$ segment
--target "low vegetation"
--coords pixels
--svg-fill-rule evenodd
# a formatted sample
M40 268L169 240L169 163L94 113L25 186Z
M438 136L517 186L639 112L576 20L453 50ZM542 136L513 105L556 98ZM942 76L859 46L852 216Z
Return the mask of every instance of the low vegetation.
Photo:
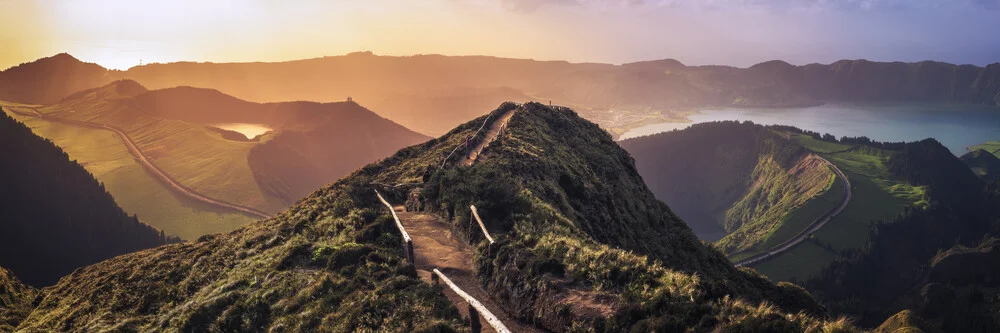
M621 145L635 157L637 166L644 179L658 197L676 209L679 215L693 227L702 239L713 241L724 252L736 258L751 256L792 237L815 219L828 212L818 209L827 205L827 201L843 194L833 190L836 177L822 159L804 149L788 136L748 122L717 122L697 124L682 130L622 141Z
M986 182L994 182L1000 180L1000 159L996 156L1000 155L1000 150L996 153L991 153L983 149L976 149L961 156L961 160L978 176Z
M37 294L37 289L22 283L9 271L0 266L0 332L12 332L18 325L30 312L32 308L32 302Z
M925 207L920 209L906 208L900 215L874 223L864 245L857 250L842 252L843 259L837 260L804 284L825 304L836 312L857 317L862 325L874 327L899 311L908 309L947 332L992 332L1000 328L994 312L997 293L993 281L996 242L992 239L1000 228L1000 194L997 184L986 186L957 158L938 142L929 140L905 144L892 155L884 165L892 175L924 189Z
M479 278L517 318L560 331L591 330L600 331L643 330L710 329L738 330L741 324L753 327L782 327L791 332L824 326L824 311L802 289L789 284L773 285L760 275L733 268L722 253L699 242L688 227L646 189L628 154L619 148L605 131L577 117L572 111L531 103L520 106L506 104L495 112L518 108L509 125L509 133L484 151L485 160L469 168L446 167L442 172L430 172L422 192L429 208L453 221L454 229L478 244L477 261ZM488 247L471 227L467 206L475 204L499 243ZM434 166L442 154L428 145L424 154L405 150L401 153L424 160ZM442 141L470 134L482 119L477 119L450 132ZM762 319L753 325L731 321L731 311ZM403 182L415 177L389 171L385 183ZM806 313L799 322L790 317L768 315L772 313ZM758 306L769 301L774 307Z
M468 331L457 310L440 291L420 281L413 267L400 254L400 236L369 185L379 170L379 166L371 166L314 193L275 218L257 222L230 233L204 236L195 241L171 245L114 258L76 271L43 291L44 297L28 318L19 326L18 330L133 331L265 331L294 332L319 330L338 332L441 332Z
M122 209L131 215L136 215L141 221L161 230L166 234L189 240L196 239L202 235L233 230L254 220L254 218L245 214L222 210L216 207L177 194L165 184L149 175L147 170L135 160L118 136L108 131L54 122L11 112L7 114L25 124L37 135L50 140L58 146L102 183Z
M928 208L925 187L909 180L902 175L892 173L889 164L891 159L898 154L903 144L871 142L865 138L835 138L801 130L796 128L778 127L777 130L788 132L792 139L839 167L850 180L853 190L853 197L843 212L828 222L828 226L817 231L811 239L779 256L754 266L774 281L801 281L816 275L826 266L847 252L861 250L866 243L871 225L879 221L889 221L908 210L916 210Z

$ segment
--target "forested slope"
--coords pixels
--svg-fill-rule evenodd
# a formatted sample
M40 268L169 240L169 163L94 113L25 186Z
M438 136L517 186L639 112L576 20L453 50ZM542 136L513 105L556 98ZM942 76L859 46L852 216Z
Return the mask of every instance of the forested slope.
M11 118L4 113L0 114L0 208L0 266L6 267L28 284L39 286L52 284L75 269L118 255L161 245L166 241L163 233L142 223L134 216L127 215L98 181L80 165L70 160L64 152L49 141L34 135L29 128Z

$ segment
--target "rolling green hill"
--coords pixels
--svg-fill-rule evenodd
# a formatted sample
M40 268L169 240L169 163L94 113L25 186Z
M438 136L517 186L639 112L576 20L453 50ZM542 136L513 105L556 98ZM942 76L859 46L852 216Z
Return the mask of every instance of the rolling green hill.
M1000 141L988 141L988 142L978 145L967 148L971 151L974 151L980 149L985 150L995 155L1000 156Z
M992 153L982 148L978 148L967 153L960 157L962 161L971 168L974 173L986 182L992 182L1000 180L1000 160L997 156L1000 152L1000 146L997 151ZM979 146L993 149L988 144Z
M859 249L843 253L842 259L838 260L805 283L832 311L857 317L861 325L874 326L901 310L908 309L946 332L991 332L1000 329L994 310L997 293L993 277L995 273L996 241L992 239L1000 228L1000 191L997 184L986 186L956 157L938 142L929 139L896 147L885 165L890 173L924 189L926 204L922 209L908 208L898 215L873 224L868 240Z
M648 185L658 198L671 205L703 239L714 241L723 252L741 257L747 257L789 239L814 220L833 208L843 196L842 184L822 159L804 149L797 143L763 126L748 123L721 122L698 124L682 130L619 142L636 160L637 167Z
M310 191L343 176L355 168L392 153L398 148L423 141L425 137L382 118L354 103L332 103L324 104L303 102L260 104L241 101L212 90L189 88L177 88L160 91L148 91L136 82L126 80L76 93L53 105L40 106L6 103L11 114L31 124L35 131L57 142L93 171L123 203L126 209L172 234L191 240L207 233L229 231L257 217L203 202L179 192L144 169L142 162L130 158L126 141L102 126L120 129L146 158L178 184L206 197L244 206L267 213L279 211ZM275 130L256 141L235 137L215 128L221 123L257 123ZM295 153L298 159L272 155L276 151Z
M0 164L0 266L8 268L27 283L36 286L50 285L73 270L111 257L164 244L167 240L162 231L156 230L124 212L100 183L79 164L69 159L68 155L51 142L33 134L29 128L4 114L0 114L0 154L4 162Z
M819 140L812 136L796 132L801 130L794 129L789 134L804 147L816 153L839 167L850 180L853 187L853 197L843 212L834 218L823 228L817 231L809 240L770 260L753 266L774 281L803 280L817 274L826 266L841 256L842 252L861 249L867 241L871 224L877 221L890 220L908 209L922 209L928 207L924 195L925 188L891 172L886 164L899 152L870 146L860 143L844 143Z
M79 270L43 292L45 296L17 329L234 331L313 331L466 331L467 325L440 291L418 280L414 267L404 262L399 246L401 238L387 212L374 195L375 184L417 183L425 205L453 223L452 230L463 239L478 240L478 231L469 233L468 204L476 204L498 243L474 242L478 281L512 317L558 331L717 331L852 332L856 330L843 320L832 321L804 290L788 283L775 285L748 270L734 268L721 253L700 243L688 227L645 187L629 155L596 125L563 108L554 109L538 104L504 104L495 112L515 111L505 134L487 148L476 164L466 168L445 157L489 118L484 117L465 123L439 138L400 151L310 195L274 218L253 223L239 230L111 259ZM610 305L606 312L582 313L565 306L568 295ZM385 192L398 205L409 195L405 185Z

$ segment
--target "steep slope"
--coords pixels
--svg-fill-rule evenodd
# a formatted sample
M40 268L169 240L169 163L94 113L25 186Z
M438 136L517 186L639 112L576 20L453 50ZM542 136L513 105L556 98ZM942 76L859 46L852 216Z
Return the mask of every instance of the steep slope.
M678 213L698 234L700 238L716 242L725 253L736 253L766 242L776 244L796 232L775 234L785 224L794 224L800 229L824 212L820 209L805 216L792 216L794 212L830 190L836 178L820 157L808 152L797 143L762 126L750 123L720 122L697 124L682 130L622 141L620 143L636 160L638 171L656 196L676 209Z
M847 323L823 321L823 310L800 288L787 284L774 285L749 271L736 269L719 253L701 244L686 226L645 188L629 157L603 130L566 109L553 109L537 104L506 104L494 112L515 111L504 134L487 147L474 165L462 168L459 160L445 157L491 119L485 116L462 125L440 138L402 150L387 159L365 167L311 195L280 215L224 235L207 236L195 242L167 246L110 260L79 270L48 290L31 315L18 328L26 330L66 329L75 330L233 330L428 331L465 329L454 307L440 292L419 281L414 267L404 262L399 246L401 239L386 208L379 203L372 188L381 189L397 205L410 195L421 198L430 211L453 223L451 230L461 239L479 240L479 231L469 232L468 204L475 203L498 243L473 242L478 278L493 299L518 320L558 331L678 330L685 327L695 331L724 330L853 331Z
M330 103L290 102L258 104L237 99L214 90L188 87L179 87L152 91L135 97L129 104L140 110L163 118L208 125L224 123L251 123L264 125L277 131L250 150L247 159L257 185L269 194L291 203L321 186L346 174L360 166L391 154L400 148L425 141L429 138L382 117L351 101Z
M37 290L20 282L10 271L0 267L0 332L11 332L30 312L32 307L31 303L38 292Z
M960 159L978 176L983 180L987 182L994 182L1000 179L1000 159L994 154L982 149L976 149L961 156Z
M248 162L259 186L270 193L291 202L311 192L318 186L347 174L359 166L389 155L402 147L426 141L426 137L388 120L384 119L352 102L346 102L337 116L328 118L310 130L280 132L268 140L254 147L248 156Z
M904 309L921 310L919 299L929 297L931 308L943 305L935 299L943 289L934 289L931 282L968 283L960 278L953 279L946 276L973 276L986 279L990 274L967 273L982 266L952 265L948 261L960 261L964 251L954 250L941 254L954 246L975 247L1000 223L1000 196L995 184L984 190L984 184L966 166L939 143L931 139L905 144L888 164L891 172L914 184L926 186L926 200L930 201L926 209L907 209L897 217L877 222L872 228L870 239L860 251L848 252L845 259L837 261L817 277L808 281L805 285L835 312L859 316L862 324L874 326L893 313ZM965 332L996 330L996 320L974 320L979 313L960 311L969 318L952 317L954 321L944 327L946 331ZM941 325L941 313L934 314L924 311L917 313Z
M4 162L0 164L0 243L0 265L9 269L29 284L37 286L48 285L77 268L118 255L165 244L166 239L162 233L138 221L135 216L128 216L117 204L101 183L52 143L33 134L30 129L3 113L0 117L0 153Z
M114 80L120 74L108 70L96 64L85 63L65 53L61 53L54 56L19 65L0 72L0 100L30 104L50 104L55 103L71 94L82 90L104 85Z

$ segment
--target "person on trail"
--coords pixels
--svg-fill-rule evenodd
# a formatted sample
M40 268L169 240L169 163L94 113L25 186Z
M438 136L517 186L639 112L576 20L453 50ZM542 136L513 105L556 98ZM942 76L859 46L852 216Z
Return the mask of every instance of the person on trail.
M467 159L471 159L471 148L470 139L467 135L465 142L466 151Z

